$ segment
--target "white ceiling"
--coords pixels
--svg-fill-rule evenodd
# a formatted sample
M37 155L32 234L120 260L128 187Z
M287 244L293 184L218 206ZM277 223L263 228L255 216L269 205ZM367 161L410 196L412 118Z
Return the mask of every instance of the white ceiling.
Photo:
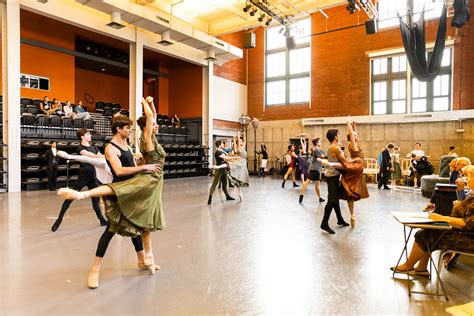
M265 24L258 22L257 16L252 16L248 13L242 12L247 0L158 0L154 1L146 0L129 0L133 2L149 3L148 6L165 12L171 14L188 22L211 35L216 36ZM346 3L346 1L338 0L268 0L272 5L285 14L290 14L296 17L307 15L321 8L322 9Z

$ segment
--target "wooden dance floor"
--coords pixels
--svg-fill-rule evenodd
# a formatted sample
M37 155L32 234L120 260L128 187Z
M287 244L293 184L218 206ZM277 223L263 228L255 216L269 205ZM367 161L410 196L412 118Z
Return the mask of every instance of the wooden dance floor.
M103 227L99 226L89 200L74 202L57 232L52 233L50 228L59 212L62 201L53 192L45 191L0 194L1 278L0 315L152 315L215 314L282 314L286 315L329 314L351 315L392 314L444 315L446 307L471 302L474 298L473 260L462 259L455 270L442 273L450 300L419 295L408 296L406 278L393 279L389 267L395 264L403 246L403 227L390 216L391 211L420 211L428 201L415 192L379 191L373 187L369 188L371 197L356 204L358 222L355 229L337 226L335 215L331 215L330 224L337 234L329 235L319 228L325 203L317 203L312 185L308 190L303 205L298 204L299 189L281 188L281 181L270 178L251 178L251 187L244 190L245 202L225 201L222 191L216 190L212 207L206 204L211 178L201 178L166 180L163 198L168 230L153 233L155 259L162 269L153 276L136 269L136 256L129 238L115 237L111 242L102 267L99 289L87 289L86 280ZM414 288L424 289L429 281L414 281ZM349 222L347 204L340 203L344 217ZM326 184L322 183L322 194L326 198ZM231 194L238 199L237 192L230 190Z

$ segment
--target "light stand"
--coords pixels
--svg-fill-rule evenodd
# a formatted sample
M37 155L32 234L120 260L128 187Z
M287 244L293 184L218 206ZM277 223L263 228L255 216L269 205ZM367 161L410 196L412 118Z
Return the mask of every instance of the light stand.
M257 152L256 154L257 149L257 145L256 132L259 125L260 124L258 119L254 118L253 118L251 122L252 126L254 130L254 169L252 174L254 175L258 175L257 168Z

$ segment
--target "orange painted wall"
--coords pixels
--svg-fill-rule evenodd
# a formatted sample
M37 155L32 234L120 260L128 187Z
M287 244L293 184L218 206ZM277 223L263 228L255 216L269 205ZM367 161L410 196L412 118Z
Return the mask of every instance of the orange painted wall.
M202 92L203 84L203 67L184 62L176 62L169 68L169 114L177 113L180 118L185 118L202 117L202 100L203 96Z
M169 113L169 78L160 77L156 79L158 80L158 113L162 114L171 115L173 115ZM169 68L166 66L160 66L158 71L165 73L169 73Z
M129 82L128 78L124 78L77 68L76 71L75 81L76 99L83 99L84 92L90 94L96 101L100 101L118 103L122 105L122 108L127 109L129 108Z

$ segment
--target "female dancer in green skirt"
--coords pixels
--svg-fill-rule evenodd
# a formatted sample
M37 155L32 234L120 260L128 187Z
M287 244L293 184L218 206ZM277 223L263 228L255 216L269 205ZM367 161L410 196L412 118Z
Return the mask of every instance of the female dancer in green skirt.
M155 268L151 242L151 231L161 230L166 227L161 199L163 184L163 169L166 153L157 140L155 136L157 132L156 114L152 96L142 100L145 116L136 121L142 130L142 134L140 138L140 150L147 164L157 164L161 166L160 171L156 172L140 172L132 178L121 182L115 182L87 191L80 192L66 188L60 189L57 193L64 198L74 200L95 197L115 196L115 199L104 199L106 207L106 216L109 222L109 231L125 236L135 237L141 234L146 255L145 263L151 273L154 274Z

